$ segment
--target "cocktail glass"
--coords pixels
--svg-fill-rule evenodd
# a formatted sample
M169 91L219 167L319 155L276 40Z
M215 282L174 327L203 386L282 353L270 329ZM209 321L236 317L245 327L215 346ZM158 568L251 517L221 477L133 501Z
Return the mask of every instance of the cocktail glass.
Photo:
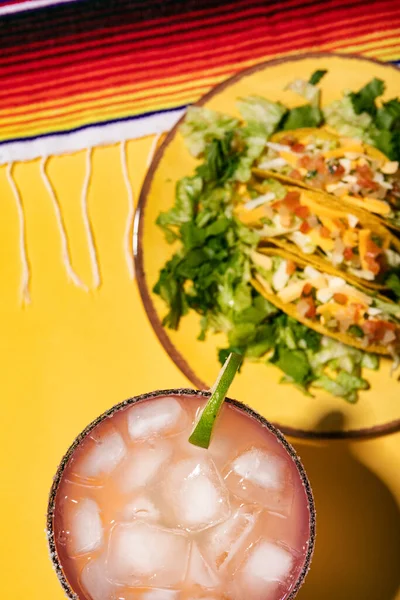
M97 418L76 438L59 465L51 490L48 507L47 530L51 558L61 585L69 599L80 600L288 600L295 597L309 569L315 541L315 510L311 488L303 467L293 448L276 428L260 415L240 402L227 398L215 425L212 440L208 450L189 444L188 439L194 424L211 393L184 389L172 389L153 392L132 398L115 406Z

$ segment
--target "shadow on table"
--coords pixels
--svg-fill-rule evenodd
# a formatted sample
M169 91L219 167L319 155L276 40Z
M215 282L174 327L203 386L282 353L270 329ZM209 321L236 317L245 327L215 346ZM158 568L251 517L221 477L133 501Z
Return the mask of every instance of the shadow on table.
M395 499L382 481L352 454L350 442L341 441L324 442L319 445L311 445L297 440L294 444L298 451L312 484L317 508L317 532L316 549L311 570L303 587L298 596L298 600L394 600L400 588L400 511ZM337 426L343 418L338 412L326 416L330 424L335 421ZM326 429L326 423L320 423Z

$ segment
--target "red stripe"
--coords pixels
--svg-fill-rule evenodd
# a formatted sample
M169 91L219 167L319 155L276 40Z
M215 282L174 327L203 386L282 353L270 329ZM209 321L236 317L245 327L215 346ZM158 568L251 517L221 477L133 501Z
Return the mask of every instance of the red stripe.
M170 78L172 73L183 74L188 72L186 64L181 62L181 55L185 53L185 46L179 49L180 56L175 60L167 54L161 61L153 61L141 67L133 67L131 56L119 56L119 61L100 61L95 65L82 64L80 68L71 67L75 74L65 81L69 83L62 91L81 91L82 87L79 82L84 78L84 92L93 89L101 89L98 84L109 74L111 81L117 84L148 81L155 77L162 79ZM10 101L17 98L26 105L26 98L21 98L19 91L29 91L32 100L41 99L45 100L51 97L61 97L60 92L62 80L58 78L52 83L48 82L49 73L42 74L33 74L31 78L23 78L23 85L18 87L17 82L19 78L14 78L9 86L13 93L5 89L0 94L6 97ZM214 59L213 66L221 64L229 64L226 59L231 59L232 53L227 52L230 43L236 50L240 41L240 36L236 35L232 39L228 36L221 40L224 45L222 49L216 47L216 39L202 45L200 55L203 60L196 63L200 69L209 66L210 59ZM259 53L250 54L251 48L257 48L260 44L260 39L255 39L255 33L263 32L263 27L252 29L252 40L243 40L241 44L247 46L240 57L234 51L233 56L242 58L241 63ZM273 54L275 49L284 52L291 48L294 44L284 44L284 34L275 33L274 37L275 43L270 43L264 38L270 54ZM298 40L302 41L305 37L302 32L293 33L289 30L288 35L291 42ZM191 44L187 51L193 50L187 61L193 65L193 59L196 55ZM324 42L337 37L335 32L329 31L325 37ZM376 17L372 14L363 17L363 21L375 21ZM33 91L38 88L43 92L32 99ZM102 71L98 68L103 62L109 67ZM145 59L145 54L137 56L141 62ZM330 29L330 25L326 23L320 27ZM160 69L160 63L166 65L167 69ZM368 29L367 22L360 30ZM77 85L70 85L74 80L78 80ZM174 63L178 63L178 69L173 69ZM121 78L117 76L120 72L124 74ZM52 88L56 93L49 95ZM217 61L217 57L222 57L222 61ZM33 79L38 84L29 83ZM393 26L393 18L391 14L391 24ZM317 28L314 22L313 32ZM193 72L194 68L190 68L189 73ZM286 28L291 29L291 23ZM142 71L145 76L139 76ZM88 81L86 75L91 75ZM127 70L130 66L132 73ZM345 22L350 23L348 17ZM361 20L357 16L357 21ZM346 35L347 31L341 35Z
M147 99L154 97L154 91L149 91L146 87L144 94L140 95L133 101L132 105L134 106L142 102ZM28 123L32 120L32 117L35 113L35 111L29 113L29 117L27 117L27 110L28 112L30 107L26 106L26 111L23 118L18 120L13 123L13 126ZM174 98L179 92L167 92L165 93L158 93L156 98L162 98L166 96ZM100 100L100 102L116 95L113 89L109 93L104 95ZM191 86L185 86L185 90L197 89L199 86L204 89L204 84L198 82L194 88ZM70 111L66 110L65 115L75 114L77 112L79 113L86 109L79 108L79 109ZM127 98L117 102L112 102L112 105L118 105L122 102L126 102ZM67 108L71 105L71 102L67 102L64 107ZM49 116L42 118L48 121ZM57 111L56 119L60 118ZM90 109L90 102L88 102L88 109ZM7 117L8 115L3 114L2 117ZM97 103L94 110L99 106ZM390 45L389 41L386 45ZM297 47L295 43L293 47ZM223 79L222 75L219 79ZM62 105L58 110L63 107Z
M120 77L115 77L114 72L110 78L100 74L98 79L102 82L103 96L111 98L119 92L118 88L123 85L130 86L130 90L122 93L128 94L140 92L141 89L149 90L149 83L147 79L132 87L132 82L127 78L125 73ZM68 96L58 98L61 100L65 97L64 101L56 105L50 104L49 108L59 109L68 106L74 102L79 100L83 92L85 96L84 102L90 102L92 99L90 93L91 92L101 91L94 80L90 88L81 83L68 87ZM217 78L223 75L231 74L232 70L226 63L214 70L212 77ZM19 102L8 106L15 108L20 107L23 112L31 110L30 106L33 102L27 104L25 99L22 97ZM192 81L194 76L193 72L190 68L186 73L185 77L179 81L179 85L184 86L188 81ZM18 115L14 110L10 110L6 113L4 109L0 114L4 118ZM374 38L375 42L385 37L385 32L382 32L382 36ZM49 101L49 95L45 92L43 97L43 101ZM342 44L338 43L335 48L345 47L346 44ZM43 107L33 109L33 114L39 110L43 109ZM152 84L159 87L162 82L157 82ZM38 100L35 96L34 101ZM92 100L96 102L96 98Z

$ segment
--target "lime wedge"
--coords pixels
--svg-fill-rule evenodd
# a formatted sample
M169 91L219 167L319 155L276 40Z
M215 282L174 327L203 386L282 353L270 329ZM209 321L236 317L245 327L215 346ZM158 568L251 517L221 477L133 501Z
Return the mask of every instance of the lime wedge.
M242 361L242 356L232 352L228 357L222 368L214 385L211 389L211 395L202 413L189 438L189 442L194 445L207 449L209 446L214 425L220 410L229 388Z

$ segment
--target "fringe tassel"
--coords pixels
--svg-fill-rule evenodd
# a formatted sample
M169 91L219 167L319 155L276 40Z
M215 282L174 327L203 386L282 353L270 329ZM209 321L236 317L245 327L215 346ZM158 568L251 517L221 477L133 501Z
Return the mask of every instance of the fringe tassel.
M46 188L52 201L59 231L61 238L62 258L69 278L76 286L81 288L86 291L88 291L88 287L84 284L75 272L72 266L66 229L59 201L46 171L47 157L43 157L40 163L40 172Z
M87 235L92 268L94 287L97 288L101 285L101 280L99 264L94 238L93 232L88 213L88 192L91 179L92 163L92 148L88 148L86 155L86 170L84 182L83 184L81 200L82 214Z
M13 163L8 163L6 170L6 176L13 193L16 203L20 228L20 234L19 243L20 257L22 268L20 290L20 299L23 306L31 302L30 293L30 276L31 278L30 267L27 252L25 220L21 196L14 180L12 172L13 170Z
M128 200L128 213L124 238L125 255L130 277L133 280L135 275L134 269L133 250L132 229L135 210L134 205L134 201L132 187L130 181L127 162L126 141L122 141L120 146L121 150L121 161L123 177L127 192Z

